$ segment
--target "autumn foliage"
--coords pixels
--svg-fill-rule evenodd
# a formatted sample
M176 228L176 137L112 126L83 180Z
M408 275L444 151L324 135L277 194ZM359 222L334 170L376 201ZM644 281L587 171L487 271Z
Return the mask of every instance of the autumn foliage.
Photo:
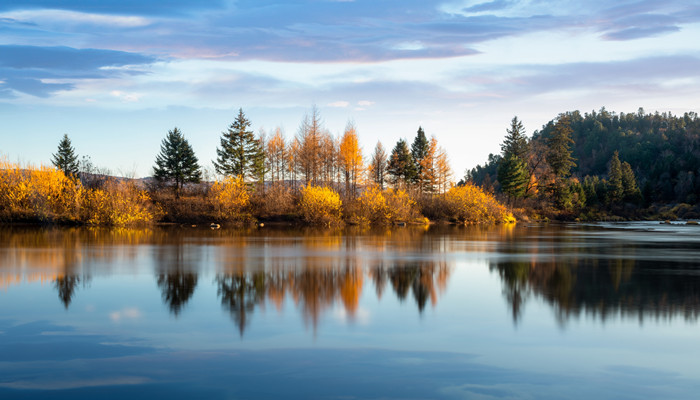
M209 197L213 203L217 219L230 220L239 220L244 218L244 211L249 205L249 197L248 187L242 177L229 177L222 181L215 182L210 190Z
M485 192L480 188L469 183L463 185L451 188L446 194L444 198L444 206L448 217L462 223L508 223L515 222L515 219L511 213L507 211L506 207L497 201L493 195Z
M326 187L314 186L308 185L302 189L299 205L299 211L304 221L311 224L326 225L334 225L342 222L342 202L338 193L333 189Z
M157 216L157 211L144 191L137 188L131 183L110 181L100 188L86 188L76 179L67 177L62 171L43 166L21 168L18 164L0 161L0 219L14 221L68 222L89 224L122 226L152 222Z

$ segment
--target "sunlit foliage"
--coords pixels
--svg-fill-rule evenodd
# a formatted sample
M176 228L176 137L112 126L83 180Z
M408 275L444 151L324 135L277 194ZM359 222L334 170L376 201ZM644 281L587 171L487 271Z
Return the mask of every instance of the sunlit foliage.
M486 193L480 188L469 183L463 185L451 188L445 196L446 204L450 217L460 222L467 223L480 223L484 222L495 223L505 223L516 222L511 213L490 194Z
M216 217L221 219L230 220L242 219L245 208L249 205L249 197L248 187L242 177L238 176L236 177L229 177L222 181L214 183L210 191L210 198L214 203L216 211Z
M301 217L308 223L315 224L333 225L341 223L342 219L342 202L338 193L331 188L308 185L302 189L301 197L299 205Z

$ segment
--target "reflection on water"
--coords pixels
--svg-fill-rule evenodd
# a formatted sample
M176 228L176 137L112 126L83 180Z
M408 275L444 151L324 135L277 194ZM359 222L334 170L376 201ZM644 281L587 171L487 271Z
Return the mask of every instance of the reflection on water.
M549 233L510 238L501 242L498 251L506 256L490 260L490 270L497 271L502 281L504 295L510 306L515 324L522 317L524 305L529 297L542 299L554 309L558 322L563 325L570 319L586 315L605 321L613 317L635 318L642 322L649 318L657 320L678 317L697 322L700 311L700 267L697 262L700 252L700 247L695 240L668 242L669 234L650 229L656 225L648 224L618 226L601 234L598 227L589 227L570 232L556 230ZM700 230L683 226L682 235L694 234L696 239L700 237Z
M585 314L604 321L612 317L668 319L678 317L696 321L700 312L700 271L695 264L700 249L694 240L674 242L663 239L667 232L657 232L644 225L645 229L603 229L596 227L548 226L484 228L452 228L324 231L258 230L215 231L177 228L167 229L5 228L0 230L0 287L38 281L51 282L66 310L80 290L88 290L92 277L152 272L163 302L173 316L179 317L193 296L203 276L211 276L220 302L242 337L257 309L269 304L281 312L286 299L291 299L306 324L316 330L322 314L341 304L349 321L355 320L364 290L381 300L389 288L398 301L412 301L421 314L429 303L434 308L445 291L457 263L474 257L487 260L488 267L500 277L505 298L516 324L522 319L528 302L538 298L550 305L560 324ZM684 231L685 238L696 237Z
M0 228L0 398L255 398L283 399L342 398L455 399L460 398L632 398L696 398L700 381L697 324L700 307L700 228L637 223L625 225L520 225L516 227L445 227L331 231L270 229L226 230L170 228L166 229Z

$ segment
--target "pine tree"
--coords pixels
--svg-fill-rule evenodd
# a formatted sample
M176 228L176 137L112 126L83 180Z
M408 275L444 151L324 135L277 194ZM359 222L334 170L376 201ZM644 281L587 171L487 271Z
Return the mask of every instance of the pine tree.
M618 152L615 151L609 163L608 176L608 191L609 199L612 204L622 201L624 194L624 190L622 174L622 168Z
M384 185L386 178L386 172L387 156L383 146L380 141L376 143L375 149L370 162L369 168L371 176L370 180L376 184L382 189L384 189Z
M78 157L75 153L75 151L67 134L65 134L59 143L57 153L52 155L52 164L58 169L64 172L68 176L76 177L79 171L79 166Z
M414 181L416 174L415 164L412 156L404 139L400 139L397 143L393 150L387 165L387 172L390 177L390 181L395 187L397 186L406 185Z
M255 165L256 161L260 156L261 149L259 143L254 134L250 129L251 123L245 116L242 109L239 109L239 113L235 120L229 127L226 132L222 132L222 136L220 140L221 148L217 147L217 160L213 162L217 173L229 176L246 177L255 177L256 170Z
M561 114L547 143L549 148L547 156L547 161L556 177L561 178L567 177L570 173L572 167L576 166L575 159L572 155L571 146L574 142L571 136L573 131L570 126L570 119L569 115Z
M635 175L630 164L627 162L622 162L622 182L624 195L623 196L625 201L634 202L641 200L641 192L638 187Z
M501 185L501 189L512 201L518 198L525 196L526 191L529 180L529 176L526 164L519 157L514 154L510 154L499 162L498 173L498 179Z
M503 156L506 157L510 154L514 154L522 160L525 161L529 150L529 146L528 139L521 121L520 122L516 116L512 120L510 129L507 129L507 134L501 146Z
M510 129L507 129L507 134L501 146L502 152L502 157L497 168L498 180L501 185L501 191L506 194L511 201L515 200L526 195L530 178L528 166L526 161L528 156L529 148L529 144L522 124L515 116L511 122Z
M421 164L428 153L429 143L423 130L422 127L419 126L415 139L411 146L411 154L414 164L415 173L413 177L412 176L413 182L417 184L419 192L422 193L423 191L425 178L424 169Z
M163 139L160 152L157 156L154 168L154 177L158 182L174 183L174 190L176 198L179 198L179 193L184 184L189 182L198 183L201 179L201 172L197 157L196 157L192 148L179 129L176 127Z

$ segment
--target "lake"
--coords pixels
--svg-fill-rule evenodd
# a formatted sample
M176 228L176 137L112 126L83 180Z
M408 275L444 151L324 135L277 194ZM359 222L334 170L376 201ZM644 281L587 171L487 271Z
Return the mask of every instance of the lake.
M110 229L13 227L0 228L0 399L62 398L363 399L650 399L695 399L700 391L700 227L641 222L612 224L523 224L495 227L404 227L376 230L350 229L333 231L269 228L213 231L205 228Z

